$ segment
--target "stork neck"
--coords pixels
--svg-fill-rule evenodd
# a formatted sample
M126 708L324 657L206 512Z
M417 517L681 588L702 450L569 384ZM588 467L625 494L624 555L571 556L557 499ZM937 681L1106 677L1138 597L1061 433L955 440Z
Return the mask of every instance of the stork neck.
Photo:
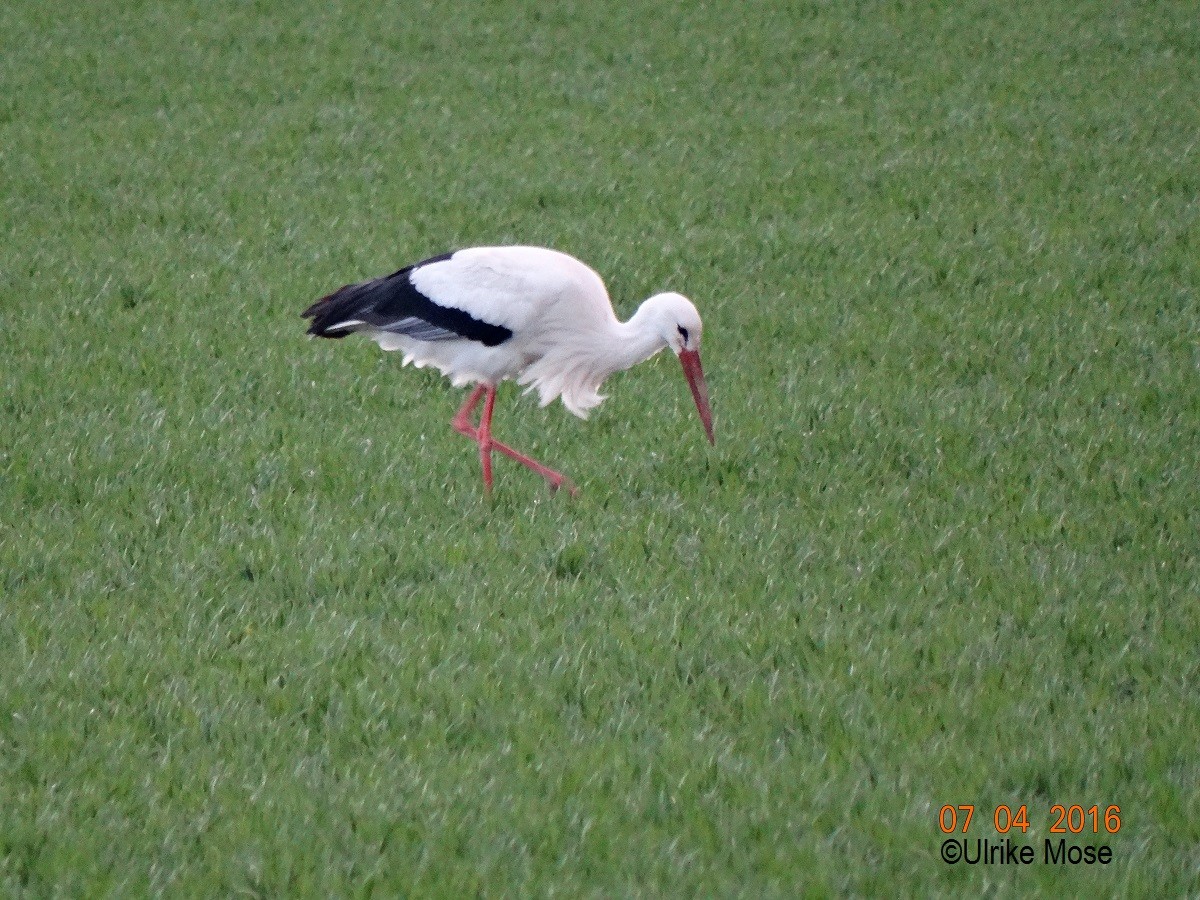
M625 370L648 359L666 347L666 343L655 327L643 304L627 322L617 322L613 331L612 356L615 371Z

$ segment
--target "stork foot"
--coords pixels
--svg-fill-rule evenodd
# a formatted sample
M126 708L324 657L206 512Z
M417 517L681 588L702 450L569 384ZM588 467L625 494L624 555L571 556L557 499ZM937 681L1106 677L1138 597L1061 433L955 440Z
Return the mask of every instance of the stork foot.
M580 493L579 488L567 478L563 478L561 482L557 484L552 483L550 485L552 493L556 493L560 487L565 488L572 498L577 498Z

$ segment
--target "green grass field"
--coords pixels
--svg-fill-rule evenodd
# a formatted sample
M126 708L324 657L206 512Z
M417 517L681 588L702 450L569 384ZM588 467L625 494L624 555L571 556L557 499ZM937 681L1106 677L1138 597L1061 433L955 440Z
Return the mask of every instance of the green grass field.
M730 895L1180 895L1200 890L1200 18L1187 2L521 4L191 2L51 4L20 0L0 6L0 888L2 896ZM610 401L586 423L504 387L496 433L572 476L582 497L550 496L539 478L501 458L493 502L484 500L474 448L448 426L463 394L362 340L310 341L298 312L327 290L457 246L499 243L551 244L604 273L621 316L659 289L686 292L702 311L719 444L709 448L671 354L609 381ZM999 840L991 810L1027 804L1034 866L944 864L937 812L944 804L977 806L968 838ZM1121 831L1066 837L1112 848L1110 865L1042 864L1053 804L1120 806Z

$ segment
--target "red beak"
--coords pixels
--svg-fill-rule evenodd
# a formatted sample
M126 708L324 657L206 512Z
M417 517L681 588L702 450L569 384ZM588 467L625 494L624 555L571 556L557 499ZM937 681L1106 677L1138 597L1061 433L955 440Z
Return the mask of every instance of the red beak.
M709 442L715 445L712 417L708 396L708 391L702 368L700 356L698 350L684 350L679 353L680 360Z

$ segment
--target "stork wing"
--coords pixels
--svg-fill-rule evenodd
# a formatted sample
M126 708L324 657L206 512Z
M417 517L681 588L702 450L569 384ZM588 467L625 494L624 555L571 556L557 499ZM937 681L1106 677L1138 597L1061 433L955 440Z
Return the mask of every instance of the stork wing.
M390 332L423 341L471 340L495 347L512 337L512 330L485 320L455 304L452 297L432 297L414 285L414 274L428 266L436 267L449 261L451 255L443 255L409 266L388 276L346 286L315 302L302 315L313 320L307 333L338 339L356 331Z
M438 304L462 310L473 317L508 329L522 340L533 339L548 327L559 328L565 325L577 330L588 329L594 321L606 323L614 318L602 280L596 273L579 261L563 253L540 247L507 246L503 247L476 247L459 250L449 258L440 258L415 267L411 275L412 283L422 294Z

